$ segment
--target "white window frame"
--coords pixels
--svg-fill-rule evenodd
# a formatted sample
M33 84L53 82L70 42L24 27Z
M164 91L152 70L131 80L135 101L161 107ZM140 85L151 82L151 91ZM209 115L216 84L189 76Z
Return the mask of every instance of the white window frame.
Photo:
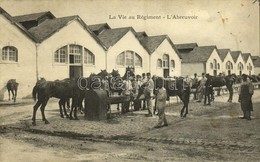
M12 46L6 46L2 48L1 53L1 62L6 63L18 63L18 49L16 47ZM5 57L5 59L3 59L3 58L5 54ZM15 59L10 59L10 58L14 58ZM13 57L10 56L13 55ZM4 51L5 53L4 55Z

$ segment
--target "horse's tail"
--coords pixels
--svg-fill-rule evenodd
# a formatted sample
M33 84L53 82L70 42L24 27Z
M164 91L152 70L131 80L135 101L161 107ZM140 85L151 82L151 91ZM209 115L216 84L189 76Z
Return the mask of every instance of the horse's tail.
M38 86L36 84L33 89L32 94L34 101L36 101L36 97L38 90Z

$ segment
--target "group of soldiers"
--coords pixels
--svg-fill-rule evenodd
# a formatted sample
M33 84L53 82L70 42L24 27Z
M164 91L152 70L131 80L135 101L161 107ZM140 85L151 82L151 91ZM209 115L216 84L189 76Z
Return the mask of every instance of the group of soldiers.
M156 105L155 109L158 110L159 121L155 128L159 128L164 126L168 126L164 111L166 103L167 98L167 94L166 90L163 86L163 78L161 78L157 79L157 83L158 87L154 93L155 85L154 81L152 78L151 73L147 72L149 73L143 73L141 77L140 75L125 77L127 78L123 81L124 85L122 93L122 95L129 96L137 96L139 92L139 88L143 88L144 99L143 101L139 100L134 100L134 109L137 110L143 109L147 109L148 111L147 117L152 117L154 116L153 111L154 107L153 106L153 99L157 100L156 101ZM129 111L130 104L130 100L123 103L122 104L122 113L130 112Z
M212 81L209 74L202 73L202 77L199 82L199 80L197 74L196 72L194 75L194 77L193 82L195 83L199 83L198 87L196 89L196 93L195 91L197 98L195 96L195 99L197 99L197 102L202 102L203 96L204 98L204 103L205 107L207 105L211 105L211 102L214 96L212 94L213 92ZM192 86L191 84L190 87Z

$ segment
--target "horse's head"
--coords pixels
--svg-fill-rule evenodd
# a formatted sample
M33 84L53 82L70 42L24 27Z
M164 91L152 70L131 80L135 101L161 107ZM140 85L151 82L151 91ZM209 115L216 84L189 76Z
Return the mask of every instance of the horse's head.
M118 77L119 76L120 77L119 71L118 70L114 70L114 68L111 73L110 73L112 77Z

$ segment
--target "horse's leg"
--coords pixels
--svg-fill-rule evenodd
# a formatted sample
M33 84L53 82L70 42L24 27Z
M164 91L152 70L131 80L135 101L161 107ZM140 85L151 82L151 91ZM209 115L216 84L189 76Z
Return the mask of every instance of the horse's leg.
M184 113L185 104L181 110L180 117L183 117L183 111Z
M188 103L186 102L185 101L184 106L186 110L185 115L184 113L183 117L186 117L188 113Z
M70 106L70 100L69 98L66 102L67 103L67 107L69 110Z
M10 90L8 90L9 100L10 102Z
M48 102L49 98L46 98L43 103L41 107L42 120L46 123L44 124L49 124L49 121L46 119L44 111L45 111L45 108Z
M62 99L59 100L59 104L60 114L61 118L64 118L62 110L63 103L64 103Z
M35 105L34 104L33 111L32 123L35 127L36 123L36 113L39 107L42 103L41 99L40 101L39 99Z
M14 102L16 102L17 92L17 90L15 90L14 93Z
M68 99L66 102L65 100L62 104L64 113L66 116L66 118L69 118L69 115L67 113L66 106L65 105L67 101L68 103Z

